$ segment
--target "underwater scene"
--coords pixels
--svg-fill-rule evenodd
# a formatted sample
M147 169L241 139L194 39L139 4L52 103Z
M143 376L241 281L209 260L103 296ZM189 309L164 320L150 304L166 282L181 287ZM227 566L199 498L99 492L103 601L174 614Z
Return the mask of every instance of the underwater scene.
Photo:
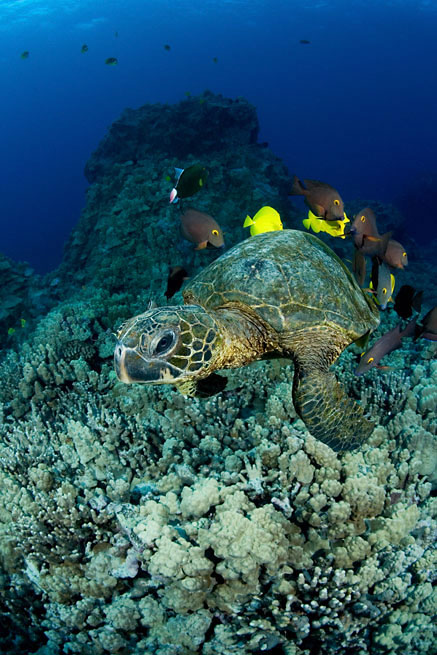
M62 0L0 0L0 63L2 146L0 153L0 382L0 655L437 655L437 198L436 131L437 3L432 0L179 0Z

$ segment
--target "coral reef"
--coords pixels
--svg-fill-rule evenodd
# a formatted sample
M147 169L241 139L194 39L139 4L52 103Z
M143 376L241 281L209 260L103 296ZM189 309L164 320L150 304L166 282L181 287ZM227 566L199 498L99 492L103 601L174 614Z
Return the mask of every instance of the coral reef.
M255 202L280 202L291 219L293 215L281 190L287 179L284 167L267 149L254 144L256 123L253 108L242 100L236 103L208 94L172 107L154 107L128 112L103 143L86 170L93 171L87 206L70 240L61 269L56 274L58 299L30 326L25 339L2 351L0 361L0 653L45 655L119 653L123 655L231 655L235 653L285 655L414 654L435 652L436 572L437 344L407 340L389 358L391 372L372 371L365 379L353 377L358 349L348 348L336 366L337 375L377 422L373 434L360 450L340 455L312 437L297 417L291 401L293 371L291 363L279 359L228 372L227 390L207 400L185 398L169 387L151 388L117 383L112 366L113 330L121 321L143 309L151 295L162 303L167 264L184 253L174 226L174 207L168 207L166 174L171 165L165 154L153 155L154 131L145 127L156 116L158 135L176 119L189 121L190 111L231 112L228 129L208 162L216 178L199 198L202 208L213 206L231 241L242 237L241 220ZM119 134L145 141L122 152L134 163L120 161ZM390 309L383 314L377 337L395 324L396 318ZM247 177L247 189L230 174L230 161ZM195 254L194 270L216 253ZM199 144L196 157L208 157ZM238 115L248 128L238 129Z

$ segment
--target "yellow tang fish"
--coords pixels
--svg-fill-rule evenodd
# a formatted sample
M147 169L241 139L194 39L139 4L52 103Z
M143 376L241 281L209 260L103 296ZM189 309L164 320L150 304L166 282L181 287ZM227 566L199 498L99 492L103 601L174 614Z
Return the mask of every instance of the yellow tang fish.
M344 212L344 219L336 221L332 220L328 221L315 215L310 209L308 213L308 218L302 221L305 228L311 230L316 233L325 232L331 235L331 236L345 238L344 228L346 223L350 222L350 221Z
M282 230L283 227L279 213L276 210L269 206L264 206L256 213L253 219L248 215L247 215L243 225L244 228L250 226L250 232L251 236L266 232Z

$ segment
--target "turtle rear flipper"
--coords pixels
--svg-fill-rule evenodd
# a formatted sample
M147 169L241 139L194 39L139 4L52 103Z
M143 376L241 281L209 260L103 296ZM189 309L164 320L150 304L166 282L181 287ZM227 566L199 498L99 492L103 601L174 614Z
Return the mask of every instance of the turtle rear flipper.
M331 371L317 368L305 369L295 362L295 372L293 384L293 400L297 413L304 422L311 434L337 451L351 450L359 446L372 432L374 424L364 418L362 408L347 396Z

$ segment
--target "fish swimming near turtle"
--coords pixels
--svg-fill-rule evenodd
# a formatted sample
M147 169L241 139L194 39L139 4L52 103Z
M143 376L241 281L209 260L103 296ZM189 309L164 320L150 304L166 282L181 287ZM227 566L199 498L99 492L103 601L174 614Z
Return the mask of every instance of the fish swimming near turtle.
M167 282L166 290L164 294L168 300L176 293L180 290L183 284L188 278L188 274L186 270L182 266L178 265L170 268L168 277Z
M355 371L355 375L360 376L375 367L380 367L379 364L382 358L388 354L401 347L403 338L414 336L416 329L416 317L408 323L403 330L400 324L380 337L367 352L363 354Z
M188 208L180 217L180 227L182 236L189 241L195 244L195 250L201 250L208 247L220 248L224 246L224 241L223 232L220 226L214 218L208 214L197 210L193 208Z
M408 264L408 256L406 251L403 245L394 239L390 239L387 244L385 251L382 258L389 266L393 268L404 269Z
M328 221L322 218L315 216L313 212L309 209L307 218L301 221L306 229L310 229L315 233L324 232L334 237L346 238L347 234L347 225L350 221L344 212L343 220L333 221L334 220Z
M176 203L180 199L190 197L199 191L204 187L207 176L207 171L205 167L200 164L194 164L184 169L175 168L176 178L176 183L170 194L170 203Z
M250 236L254 236L257 234L263 233L271 231L282 230L283 226L279 213L273 208L269 206L264 206L251 218L248 214L243 224L243 228L250 227Z
M376 219L374 212L370 207L365 207L356 214L350 228L350 234L353 239L355 247L359 250L363 245L363 241L364 237L377 238L380 236L377 228Z
M288 195L299 195L304 196L305 202L316 217L329 221L342 221L344 218L344 203L338 191L330 185L321 181L305 179L303 184L295 174L293 181L292 188Z
M389 267L383 262L379 262L376 256L373 260L371 278L368 291L375 295L374 296L375 301L379 304L381 310L385 310L388 303L392 300L392 296L395 286L395 278L393 274L391 274Z
M414 312L420 313L423 291L416 291L416 289L410 285L406 284L401 287L394 300L394 309L399 316L404 319L410 318Z
M280 357L290 358L294 363L293 401L297 412L312 435L339 451L358 447L374 429L372 423L366 419L360 406L345 394L329 367L344 349L379 324L378 309L334 252L316 237L302 231L289 229L260 234L239 243L213 262L187 283L183 291L184 305L153 308L127 321L118 329L114 358L115 371L119 380L125 383L171 384L187 396L204 396L224 388L226 381L217 371L245 366L256 360Z

